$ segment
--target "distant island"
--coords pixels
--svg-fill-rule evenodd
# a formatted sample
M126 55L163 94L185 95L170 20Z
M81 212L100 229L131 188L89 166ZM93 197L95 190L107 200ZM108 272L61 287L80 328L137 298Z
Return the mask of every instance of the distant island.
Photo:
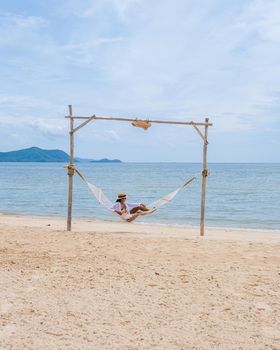
M5 152L0 152L0 162L65 162L69 162L70 156L66 152L57 149L53 150L46 150L36 147L30 147L32 148L23 149L15 151ZM121 163L121 160L117 159L112 160L105 158L99 160L78 158L79 157L75 158L75 162L82 163Z
M122 161L118 159L114 159L110 160L112 159L103 158L99 160L95 160L91 159L83 158L76 157L75 160L75 162L84 163L122 163Z

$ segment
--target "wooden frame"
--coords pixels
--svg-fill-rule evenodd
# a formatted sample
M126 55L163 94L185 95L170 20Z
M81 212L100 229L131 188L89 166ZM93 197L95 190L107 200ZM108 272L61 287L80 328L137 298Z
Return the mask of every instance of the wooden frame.
M205 118L205 122L195 122L191 121L187 122L160 120L151 120L149 119L145 120L136 118L132 119L133 118L110 117L93 115L89 117L79 116L73 116L72 109L72 105L68 105L69 115L65 117L70 121L69 127L70 127L69 133L70 139L70 161L67 167L68 171L68 199L67 222L67 231L71 231L72 221L73 186L73 178L75 166L74 163L74 134L83 127L93 120L100 120L115 121L136 123L139 122L145 124L160 124L183 125L192 126L203 141L203 152L202 175L201 207L200 214L200 236L204 236L205 230L205 214L206 192L206 179L208 175L207 162L208 129L208 128L214 124L209 123L209 118ZM80 120L85 120L79 125L74 128L74 123L75 119ZM198 127L204 127L204 134Z

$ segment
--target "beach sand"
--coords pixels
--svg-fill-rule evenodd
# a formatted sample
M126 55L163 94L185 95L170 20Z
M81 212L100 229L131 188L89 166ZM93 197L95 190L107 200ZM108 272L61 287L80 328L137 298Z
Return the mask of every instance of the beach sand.
M65 221L56 218L0 215L0 316L1 320L0 337L0 349L53 349L98 349L275 349L280 349L280 232L243 230L207 229L205 237L199 237L198 229L190 228L82 220L75 220L72 233L64 231Z

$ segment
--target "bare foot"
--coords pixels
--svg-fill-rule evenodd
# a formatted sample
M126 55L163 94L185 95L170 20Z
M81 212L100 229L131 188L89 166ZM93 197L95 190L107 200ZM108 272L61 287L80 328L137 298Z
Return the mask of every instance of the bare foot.
M125 221L130 222L131 222L135 220L140 214L136 213L138 214L134 214L134 215Z

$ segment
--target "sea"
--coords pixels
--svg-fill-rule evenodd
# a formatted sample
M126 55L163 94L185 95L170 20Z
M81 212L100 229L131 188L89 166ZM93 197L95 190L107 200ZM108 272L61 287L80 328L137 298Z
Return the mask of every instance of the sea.
M201 184L201 164L195 163L81 163L76 166L88 180L102 189L109 199L114 201L118 192L127 192L127 202L139 202L148 204L174 190L186 179L193 176L198 178L180 192L173 201L160 209L152 215L141 218L139 222L154 223L168 225L199 226L200 218ZM280 230L280 163L272 164L210 163L208 167L211 174L207 177L206 206L206 226L215 227ZM0 213L7 214L27 214L66 217L67 207L67 172L64 168L62 163L0 163ZM77 218L85 218L107 220L118 220L118 218L100 205L81 179L75 174L74 179L73 206L73 216Z

